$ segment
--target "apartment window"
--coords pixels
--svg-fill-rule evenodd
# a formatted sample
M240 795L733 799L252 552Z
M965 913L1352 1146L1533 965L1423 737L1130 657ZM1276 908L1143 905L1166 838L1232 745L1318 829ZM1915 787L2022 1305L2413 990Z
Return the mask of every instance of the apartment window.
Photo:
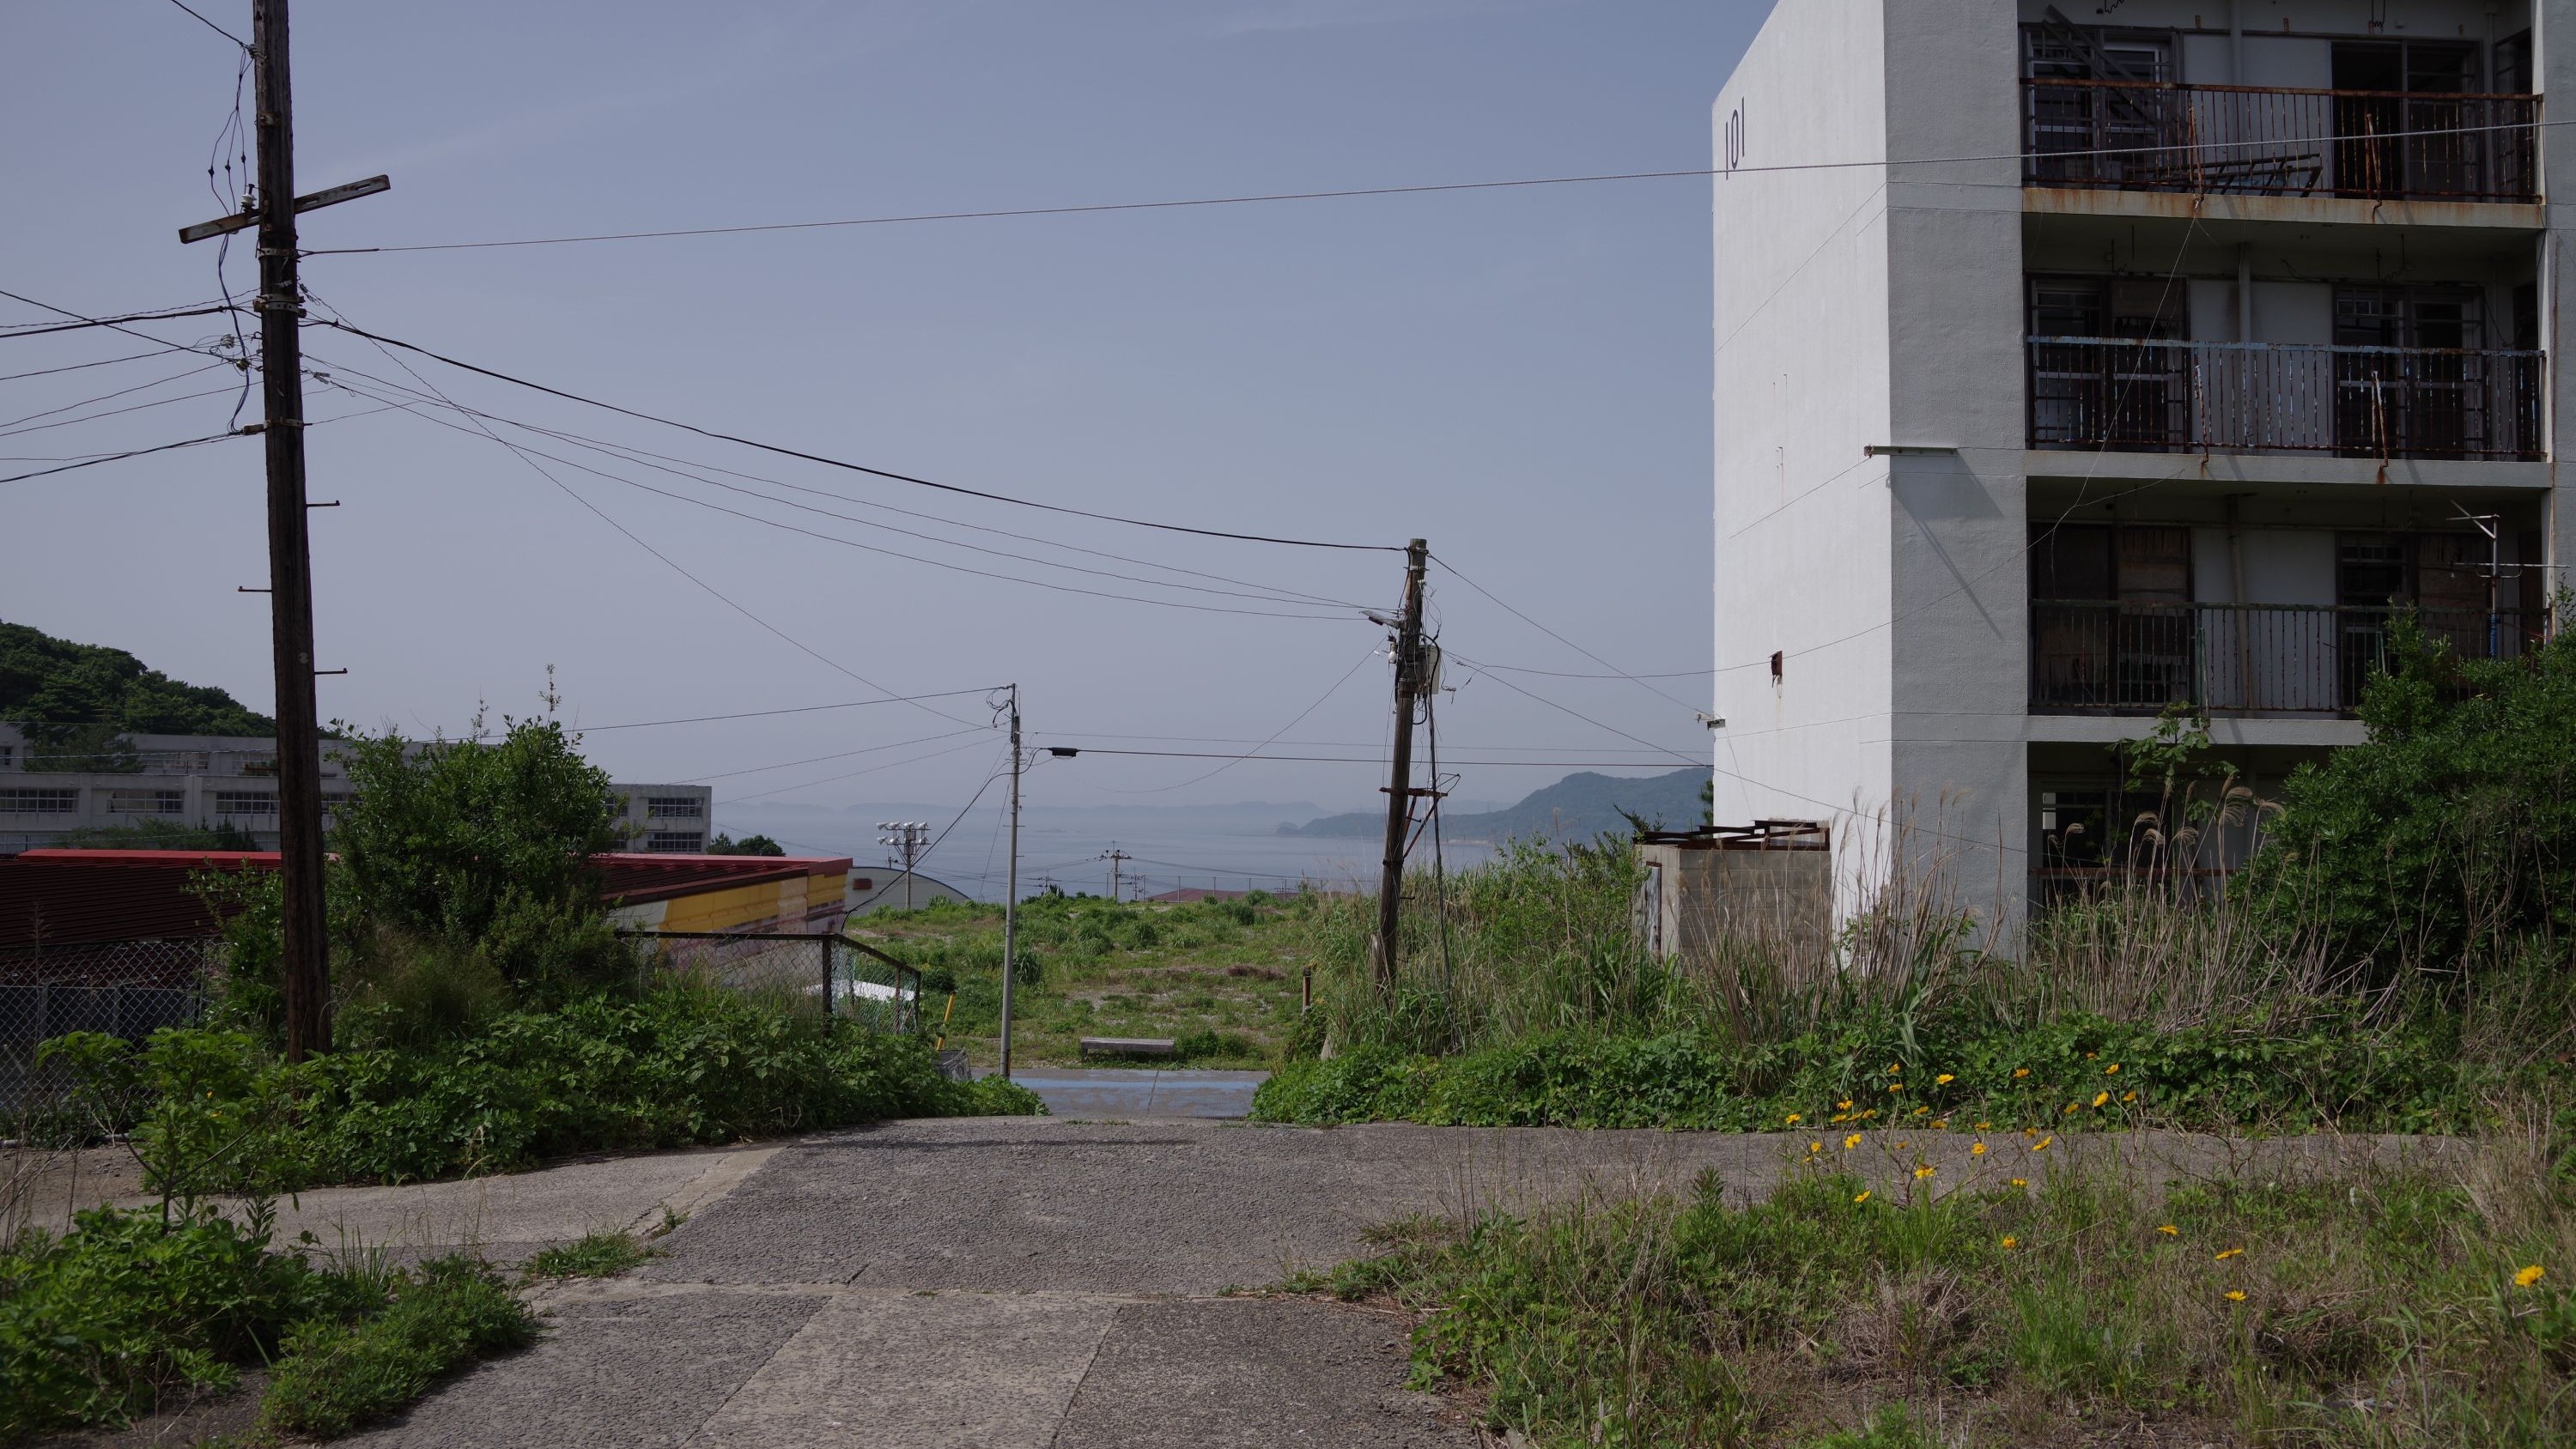
M6 770L14 768L14 745L0 744L0 770Z
M272 793L249 791L218 791L215 797L217 814L224 817L245 816L255 817L274 816L278 813L277 797Z
M2111 601L2135 605L2180 604L2193 598L2189 528L2171 525L2065 525L2034 523L2031 527L2031 595L2033 599Z
M2493 51L2493 88L2496 93L2518 95L2531 93L2533 79L2531 34L2527 30L2497 41Z
M2022 32L2025 75L2030 79L2166 82L2172 78L2172 36L2153 32L2120 32L2058 24L2026 26Z
M180 790L113 789L108 792L107 811L113 814L158 815L177 815L185 813L185 792Z
M672 831L653 831L645 839L645 851L660 853L698 853L703 849L704 835L700 832Z
M697 796L649 796L647 800L647 816L652 819L702 819L705 815L705 799Z
M2341 285L2334 290L2335 340L2338 345L2461 350L2482 348L2484 297L2477 288L2456 286L2390 287Z
M63 815L78 813L78 789L0 789L0 814Z

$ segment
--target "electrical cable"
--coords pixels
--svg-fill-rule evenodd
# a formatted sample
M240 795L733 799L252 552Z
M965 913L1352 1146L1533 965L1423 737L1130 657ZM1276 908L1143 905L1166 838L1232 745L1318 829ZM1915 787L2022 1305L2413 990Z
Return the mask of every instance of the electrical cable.
M687 778L675 783L694 784L847 758L897 748L955 738L964 733L986 734L987 727L975 726L968 729L856 749L760 767L752 767Z
M1249 609L1130 595L1022 577L924 557L808 529L658 487L507 440L480 425L471 428L434 417L409 404L392 401L391 406L434 425L486 438L528 459L540 457L654 495L823 542L955 572L1059 592L1198 612L1340 623L1340 614ZM377 402L387 399L334 379L329 384ZM881 527L864 520L851 519L862 526ZM1197 588L1189 585L1161 585L1174 588ZM1049 565L1062 568L1078 568L1071 565ZM808 508L791 502L789 507Z
M1283 597L1140 577L989 548L888 525L707 478L676 468L648 463L639 465L784 507L935 544L1056 569L1147 586L1226 596L1303 607L1305 597ZM531 447L528 452L607 480L742 519L898 559L1004 581L1116 599L1174 607L1209 607L1086 589L988 571L875 546L785 524L636 481L624 475ZM502 416L445 404L480 421L486 418L516 427L524 426ZM1260 614L1264 616L1333 619L1340 616L1308 613L1281 615L1263 611L1215 609L1219 612ZM337 382L349 391L384 402L386 398ZM341 368L342 372L368 376L355 369ZM616 455L606 448L592 448L598 452ZM441 425L468 432L454 424ZM423 421L438 422L423 415ZM388 405L404 407L399 401Z
M16 482L156 453L188 448L249 434L238 432L215 434L156 446L96 456L50 468L1 477L0 483Z
M851 702L744 712L719 715L577 727L574 732L584 734L638 728L727 721L863 707L893 703L904 703L957 697L989 695L992 688L987 687L909 696L889 697Z
M600 520L685 579L770 634L827 667L891 699L897 699L895 692L861 675L780 630L679 564L535 462L525 451L486 428L484 434L519 457L521 461ZM933 715L961 725L971 723L917 700L903 697L900 701ZM444 394L388 350L386 355L430 391L444 399ZM341 323L342 330L357 331Z
M1433 560L1478 593L1525 623L1572 649L1624 679L1684 709L1693 708L1661 689L1636 676L1625 673L1605 659L1553 630L1503 600L1459 570L1445 558L1432 554Z
M766 798L773 795L804 789L936 759L978 747L976 741L946 749L787 786L731 797L735 803ZM983 731L979 728L972 731L979 734ZM938 738L952 738L954 734Z
M122 324L143 321L175 320L189 317L231 312L235 309L228 303L217 303L212 305L134 313L104 318L83 318L79 321L39 325L30 324L16 329L0 328L0 341L103 327L121 328ZM14 298L16 294L0 293Z
M242 49L246 54L250 49L249 44L208 18L182 0L169 0L174 5L206 27Z
M1370 649L1304 709L1272 735L1255 746L1255 753L1270 746L1325 704L1370 660L1379 657L1382 651ZM1099 787L1112 793L1131 794L1162 793L1200 783L1241 763L1240 759L1227 761L1200 775L1168 785L1138 790L1124 790L1105 786Z
M79 424L126 413L226 394L235 390L228 384L223 387L129 406L57 421L1 430L0 437L7 437Z
M1576 719L1631 741L1650 750L1659 750L1680 763L1696 767L1703 762L1624 731L1533 692L1501 676L1489 676L1504 687ZM1454 654L1450 655L1473 668L1479 667L1473 659Z
M1771 174L2105 157L2139 157L2177 151L2204 152L2336 143L2345 137L2213 141L2042 152L2015 152L1936 157L1886 157L1866 160L1682 168L1289 192L1258 193L1146 201L1012 208L523 238L312 249L304 255L344 255L479 250L907 224L1197 208L1682 179L1714 179ZM2567 119L2373 133L2376 141L2528 130L2571 124Z
M207 363L143 384L23 416L0 423L0 429L13 428L20 424L143 391L230 364L218 361Z
M660 453L535 424L485 410L454 405L458 411L676 476L768 499L756 490L735 489L702 474L714 473L947 526L1177 574L1225 582L1245 583L1267 595L1277 602L1304 603L1355 610L1365 607L1355 602L1099 550L933 514ZM1060 568L1070 566L899 529L814 508L820 514L939 543ZM339 370L400 391L411 390L353 367ZM1157 580L1129 580L1159 587L1186 587ZM788 500L770 498L789 507L803 507ZM1129 577L1103 571L1088 571L1115 578Z
M940 482L777 445L690 424L595 399L466 362L411 343L369 332L341 320L315 319L324 324L383 345L399 347L459 369L555 397L726 442L893 481L1003 503L1130 526L1239 541L1347 551L1402 552L1399 546L1307 540L1216 530L1101 513Z
M1352 764L1384 769L1386 757L1278 755L1219 752L1080 747L1077 756L1102 755L1165 758L1213 759L1217 760ZM1471 762L1483 767L1538 767L1595 770L1607 768L1653 768L1659 762L1581 761L1533 759L1483 760ZM1703 767L1703 762L1675 756L1679 764L1695 768Z
M0 382L6 382L146 359L159 356L162 348L151 352L124 356L0 376Z

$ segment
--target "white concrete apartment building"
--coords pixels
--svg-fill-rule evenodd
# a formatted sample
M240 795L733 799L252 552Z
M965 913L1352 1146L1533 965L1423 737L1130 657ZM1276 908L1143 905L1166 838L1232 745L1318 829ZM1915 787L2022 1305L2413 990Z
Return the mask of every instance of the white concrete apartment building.
M2401 606L2467 653L2515 654L2530 646L2576 532L2558 491L2550 427L2568 385L2550 363L2575 320L2560 307L2564 235L2545 195L2576 195L2576 146L2538 122L2559 76L2576 88L2575 0L1781 0L1714 105L1715 555L1717 819L1834 818L1846 878L1885 866L1884 810L1911 818L1909 849L1940 853L1968 900L2008 922L2027 901L2120 856L2134 812L2107 744L2144 735L2168 703L2205 708L2218 749L2266 793L2297 763L2362 738L2351 710Z
M274 742L266 738L128 735L116 764L132 768L93 771L29 770L28 742L16 727L0 723L0 855L45 847L85 831L156 824L202 829L228 824L246 831L261 849L276 849L278 829ZM635 852L697 853L707 844L713 790L704 784L613 784L619 811L615 822ZM325 812L351 793L345 770L326 740L320 769Z

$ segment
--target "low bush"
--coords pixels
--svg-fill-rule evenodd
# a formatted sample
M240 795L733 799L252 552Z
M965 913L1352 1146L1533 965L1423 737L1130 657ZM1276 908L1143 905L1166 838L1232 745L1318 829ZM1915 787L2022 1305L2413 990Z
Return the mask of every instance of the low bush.
M426 1261L403 1281L381 1313L353 1320L314 1319L299 1324L289 1332L262 1401L261 1422L269 1429L321 1438L335 1437L411 1404L439 1378L472 1361L523 1347L535 1338L536 1324L524 1304L482 1263L462 1256Z
M516 1010L492 1018L473 1034L413 1049L385 1046L341 1051L290 1067L249 1033L164 1029L138 1047L91 1033L49 1043L48 1056L69 1062L100 1128L131 1131L146 1164L147 1186L175 1200L348 1181L400 1182L515 1169L568 1153L710 1144L901 1117L1042 1112L1035 1096L1009 1082L951 1082L940 1073L928 1042L801 1014L767 999L675 978L632 997L584 996L551 1010Z
M2308 1181L2220 1180L2158 1186L2084 1170L2050 1174L2034 1185L1986 1175L1944 1188L1901 1155L1865 1180L1829 1144L1760 1202L1740 1206L1709 1173L1689 1193L1589 1198L1538 1213L1407 1224L1377 1255L1290 1285L1394 1302L1420 1315L1413 1339L1416 1384L1461 1386L1478 1395L1489 1422L1543 1444L1832 1446L1836 1449L1911 1449L1932 1444L2094 1442L2108 1425L2137 1442L2541 1446L2576 1436L2576 1360L2563 1324L2576 1323L2576 1295L2557 1279L2576 1244L2576 1210L2530 1154L2492 1148L2463 1176L2329 1171Z
M524 1270L529 1278L609 1277L648 1260L656 1254L626 1232L602 1231L589 1234L576 1241L541 1250L529 1259Z

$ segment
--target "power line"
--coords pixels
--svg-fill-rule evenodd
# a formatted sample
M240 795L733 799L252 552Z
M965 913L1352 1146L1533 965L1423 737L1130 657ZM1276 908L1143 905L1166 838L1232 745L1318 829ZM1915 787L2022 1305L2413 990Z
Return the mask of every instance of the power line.
M240 432L226 432L150 447L92 457L58 466L0 478L0 483L16 482L156 453L193 447L247 434Z
M1370 660L1379 656L1382 651L1373 649L1364 654L1320 695L1281 728L1255 746L1255 752L1269 747L1321 707ZM1133 791L1113 791L1131 794L1162 793L1200 783L1232 768L1241 760L1234 758L1198 776L1172 784Z
M1303 191L1238 194L1206 197L948 212L471 241L314 249L307 256L479 250L943 222L1199 208L1681 179L1700 179L1821 171L2103 157L2138 157L2170 152L2217 152L2252 147L2272 148L2303 144L2330 144L2345 137L2315 137L2201 142L2072 150L1776 164L1767 166L1701 167ZM2572 123L2566 119L2376 133L2373 139L2387 140L2525 130Z
M249 45L231 32L212 21L182 0L170 0L170 2L203 25L242 49L246 54L249 50Z
M760 767L752 767L687 778L678 782L693 784L853 757L897 748L955 738L967 733L982 735L989 732L989 727L971 726L964 730L861 748Z
M82 318L78 321L43 325L30 325L14 329L0 329L0 340L60 333L99 327L122 328L122 324L144 321L173 320L196 316L229 313L236 309L221 302L210 305L127 314L103 318ZM0 293L14 298L16 294Z
M41 369L16 374L0 375L0 382L5 382L97 367L113 365L160 356L161 348L155 351L51 368Z
M222 387L128 406L56 421L0 430L0 438L70 426L126 413L232 393L235 389L229 384Z
M1169 608L1236 615L1332 622L1340 619L1336 614L1250 609L1129 595L1017 576L906 553L813 530L658 487L501 438L479 422L473 429L428 415L412 405L396 401L390 405L434 425L481 436L517 453L525 460L539 457L654 495L807 538L940 569L1055 591ZM384 398L334 379L330 385L379 402ZM867 527L884 527L864 520L831 513L827 515ZM1042 565L1092 573L1100 571L1030 559ZM828 512L784 500L769 500L811 512ZM1198 586L1166 584L1157 586L1192 590ZM1157 581L1136 580L1153 586Z
M1435 560L1446 570L1481 595L1529 625L1614 673L1617 677L1631 682L1684 709L1693 707L1642 679L1619 670L1613 664L1519 610L1467 576L1447 560L1434 555Z
M909 703L948 698L990 695L992 686L907 696L891 696L870 700L683 718L576 727L576 732L582 734L637 728L726 721L865 707L893 703Z
M1336 550L1401 552L1394 546L1306 540L1217 530L1107 514L950 484L763 442L635 410L462 361L417 345L369 332L341 320L315 319L321 323L382 344L401 348L466 371L578 403L703 436L785 456L894 481L992 501L1131 526L1230 540Z
M1384 769L1385 757L1278 755L1265 754L1088 747L1079 747L1078 755L1100 755L1252 761L1353 764ZM1457 763L1496 767L1539 767L1595 770L1606 768L1653 768L1656 762L1588 761L1514 759L1463 761ZM1680 766L1705 769L1705 763L1674 755Z
M942 750L791 785L733 797L735 802L761 799L773 795L799 790L923 762L977 747L978 741ZM984 730L977 728L971 732L980 733ZM952 738L954 734L937 738Z
M752 489L738 489L703 475L713 473L955 528L1167 572L1223 582L1244 583L1258 590L1271 601L1359 609L1365 606L1345 600L1081 546L920 511L683 458L541 425L440 399L459 412L563 442L656 471L831 517L934 542L1055 568L1074 568L1068 565L913 532L779 499ZM341 367L340 371L422 398L428 396L355 368ZM1152 579L1137 579L1107 571L1078 570L1169 589L1189 587Z
M627 476L531 447L526 452L649 493L815 539L928 566L1042 588L1176 608L1301 619L1336 619L1339 615L1243 610L1127 595L999 573L850 540L791 525L643 483ZM706 478L683 470L646 463L642 466L799 511L936 544L1050 568L1148 586L1305 607L1305 596L1284 597L1145 578L998 550L892 526ZM493 437L480 423L486 418L516 427L524 426L509 419L441 401L443 405L476 419L478 428L471 430L414 412L424 421ZM335 380L330 384L381 402L380 396ZM607 448L592 447L592 451L619 456ZM389 405L411 412L408 406L396 400Z
M145 391L219 367L232 366L229 362L218 361L207 363L149 382L1 422L0 428L10 428L42 418Z

